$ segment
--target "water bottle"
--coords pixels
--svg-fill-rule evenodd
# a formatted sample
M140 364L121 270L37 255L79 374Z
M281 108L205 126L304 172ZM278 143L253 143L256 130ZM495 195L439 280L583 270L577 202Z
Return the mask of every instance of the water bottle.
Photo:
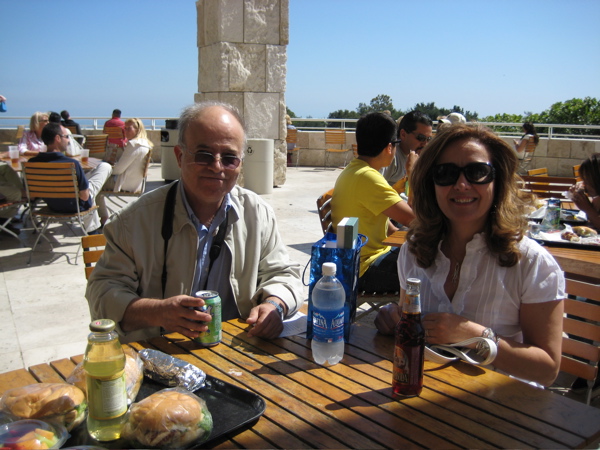
M346 295L343 285L336 277L336 265L332 263L323 263L322 270L323 277L316 284L312 292L313 320L313 337L311 345L313 358L316 363L322 365L327 361L331 365L337 364L342 359L344 352L344 307Z

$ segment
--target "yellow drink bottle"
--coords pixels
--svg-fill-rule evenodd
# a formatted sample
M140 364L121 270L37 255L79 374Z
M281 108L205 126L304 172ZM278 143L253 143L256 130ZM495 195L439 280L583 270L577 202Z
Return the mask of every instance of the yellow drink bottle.
M100 319L92 322L83 364L86 375L88 402L88 410L87 425L90 436L99 441L109 441L119 439L127 410L127 399L125 379L125 356L118 338L118 334L114 331L115 325L114 321L107 319Z

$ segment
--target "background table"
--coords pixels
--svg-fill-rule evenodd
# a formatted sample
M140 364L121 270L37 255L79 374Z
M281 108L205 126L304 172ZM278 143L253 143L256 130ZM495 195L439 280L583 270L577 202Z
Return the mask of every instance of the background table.
M464 448L571 448L587 446L600 437L600 410L596 409L546 390L538 389L500 374L463 363L441 366L426 362L425 386L421 396L400 400L392 398L391 381L393 339L365 326L355 325L342 363L329 367L321 367L312 362L309 340L296 336L268 341L247 336L245 323L235 320L223 324L223 343L206 350L178 334L130 345L137 349L151 347L172 354L203 369L207 374L254 392L266 399L267 409L260 420L235 435L224 438L215 448ZM62 360L0 375L0 391L39 381L62 381L82 356Z
M91 157L88 158L88 161L84 162L81 159L81 155L67 157L77 160L81 165L85 172L95 168L99 165L102 160L97 158ZM11 161L8 155L8 152L0 152L0 160L6 162L17 172L22 172L22 164L32 158L26 156L20 155L19 162L17 166L12 165Z

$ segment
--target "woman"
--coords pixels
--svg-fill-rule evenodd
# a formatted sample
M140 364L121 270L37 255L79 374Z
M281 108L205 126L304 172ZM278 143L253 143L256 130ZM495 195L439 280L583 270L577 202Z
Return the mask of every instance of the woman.
M137 118L132 118L125 121L125 136L128 141L119 160L113 166L112 177L108 179L103 188L106 191L117 191L136 192L141 190L143 182L146 156L153 146L152 142L148 139L145 128L141 120ZM101 195L97 197L97 202L99 206L101 219L103 224L108 218L109 212L106 206L104 197Z
M34 156L41 152L46 152L46 147L41 138L41 134L44 127L49 121L49 117L47 113L39 112L35 112L30 119L30 123L29 130L25 131L19 142L18 146L20 154L27 156Z
M536 147L539 142L539 137L536 132L534 125L530 122L525 122L522 127L523 135L519 140L513 140L514 148L518 159L523 159L527 145L532 136L536 145Z
M595 229L600 230L600 153L596 153L581 163L579 173L582 181L570 188L570 193L573 201L580 210L585 212L590 223ZM588 198L588 194L591 199Z
M498 342L498 354L493 363L496 369L513 376L545 385L551 385L558 374L561 352L562 314L565 282L562 271L550 254L534 241L524 236L526 203L520 193L516 175L517 159L512 149L490 130L481 126L456 125L445 129L424 149L415 166L410 182L414 189L413 208L416 218L411 224L406 243L400 250L398 265L402 300L407 278L416 277L422 281L421 294L427 343L432 344L451 344L475 337L490 337ZM395 304L384 308L376 317L376 325L380 332L390 334L399 318L399 307Z

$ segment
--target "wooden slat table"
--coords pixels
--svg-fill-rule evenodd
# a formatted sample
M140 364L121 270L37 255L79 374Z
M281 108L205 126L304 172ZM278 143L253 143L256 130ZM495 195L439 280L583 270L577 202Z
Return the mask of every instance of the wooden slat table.
M81 161L81 156L69 156L68 157L76 160L80 163L82 167L86 172L91 170L97 167L102 161L101 159L91 157L90 156L86 162ZM22 164L32 158L32 157L23 156L23 155L20 156L18 165L16 166L12 164L7 152L0 152L0 160L6 162L17 172L22 172Z
M553 256L564 272L580 275L591 278L600 279L600 247L596 250L592 250L550 246L545 246L549 253ZM405 242L406 236L406 231L396 231L386 238L383 242L384 245L399 247Z
M223 343L210 349L203 349L182 335L172 335L130 345L138 350L146 347L155 348L176 356L201 368L209 375L254 392L264 398L267 408L262 418L250 426L218 442L214 448L558 448L572 448L589 446L600 438L600 410L545 390L539 389L497 373L463 363L441 366L426 362L425 386L421 396L400 400L392 398L391 381L393 338L379 334L371 328L355 324L342 362L332 367L321 367L312 362L309 340L296 336L268 341L247 336L245 323L234 320L223 324ZM62 360L0 375L0 391L40 381L61 381L82 357Z

